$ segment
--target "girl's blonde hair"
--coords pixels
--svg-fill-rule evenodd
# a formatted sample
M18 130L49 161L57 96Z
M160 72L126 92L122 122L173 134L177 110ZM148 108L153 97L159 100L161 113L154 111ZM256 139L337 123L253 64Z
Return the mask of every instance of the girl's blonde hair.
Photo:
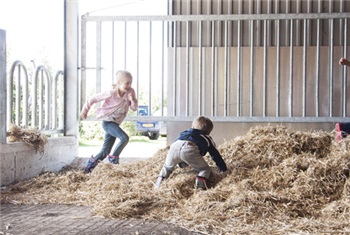
M130 72L129 72L125 70L120 70L116 72L116 77L114 82L112 86L114 88L118 86L118 82L119 83L123 81L128 78L132 80L133 78Z
M210 134L213 129L213 123L209 118L202 116L200 116L193 120L192 124L192 128L204 131L205 132L208 134Z

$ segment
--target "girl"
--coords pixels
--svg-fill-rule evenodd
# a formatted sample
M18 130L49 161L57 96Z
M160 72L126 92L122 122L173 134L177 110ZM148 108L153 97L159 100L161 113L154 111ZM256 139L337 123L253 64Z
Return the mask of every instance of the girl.
M108 156L109 163L115 164L119 164L119 157L122 151L129 141L129 137L120 127L120 125L123 121L128 113L129 107L135 112L138 108L138 101L136 97L134 89L131 87L132 81L132 75L127 71L121 70L116 73L116 78L115 82L112 86L112 89L105 92L94 95L86 101L81 112L81 118L86 119L88 113L93 104L103 101L102 107L96 109L96 115L97 119L102 120L102 126L105 132L103 146L100 152L95 157L91 156L85 169L85 173L90 173L92 170L99 162L104 160ZM109 155L117 137L119 141L111 155Z

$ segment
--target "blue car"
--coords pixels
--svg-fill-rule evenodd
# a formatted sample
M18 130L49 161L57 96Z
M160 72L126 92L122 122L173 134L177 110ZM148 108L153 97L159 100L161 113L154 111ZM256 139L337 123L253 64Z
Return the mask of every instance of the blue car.
M136 128L138 133L143 136L147 136L148 138L152 140L156 140L159 138L160 134L160 123L157 121L148 121L146 122L136 122ZM147 105L139 105L138 111L138 115L141 116L150 116L149 110Z

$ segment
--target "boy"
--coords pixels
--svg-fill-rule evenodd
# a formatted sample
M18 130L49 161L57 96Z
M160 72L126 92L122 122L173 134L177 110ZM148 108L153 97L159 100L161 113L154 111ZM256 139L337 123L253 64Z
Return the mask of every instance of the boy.
M175 142L171 144L169 151L166 158L165 163L160 172L154 187L158 188L163 180L169 177L178 163L180 168L189 166L198 172L195 182L195 188L207 189L207 182L211 173L210 168L206 161L202 157L208 152L220 171L225 173L227 167L221 155L217 149L213 140L209 135L213 129L213 123L208 117L200 116L193 120L192 126L193 127L185 131L181 132L179 136Z

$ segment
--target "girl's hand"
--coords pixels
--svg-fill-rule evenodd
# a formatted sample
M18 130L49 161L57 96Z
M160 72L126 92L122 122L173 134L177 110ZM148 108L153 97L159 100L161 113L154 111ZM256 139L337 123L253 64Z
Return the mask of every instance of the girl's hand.
M134 90L132 90L129 95L130 102L131 101L136 102L136 95Z
M86 119L87 115L88 114L83 114L83 113L79 116L83 119Z

